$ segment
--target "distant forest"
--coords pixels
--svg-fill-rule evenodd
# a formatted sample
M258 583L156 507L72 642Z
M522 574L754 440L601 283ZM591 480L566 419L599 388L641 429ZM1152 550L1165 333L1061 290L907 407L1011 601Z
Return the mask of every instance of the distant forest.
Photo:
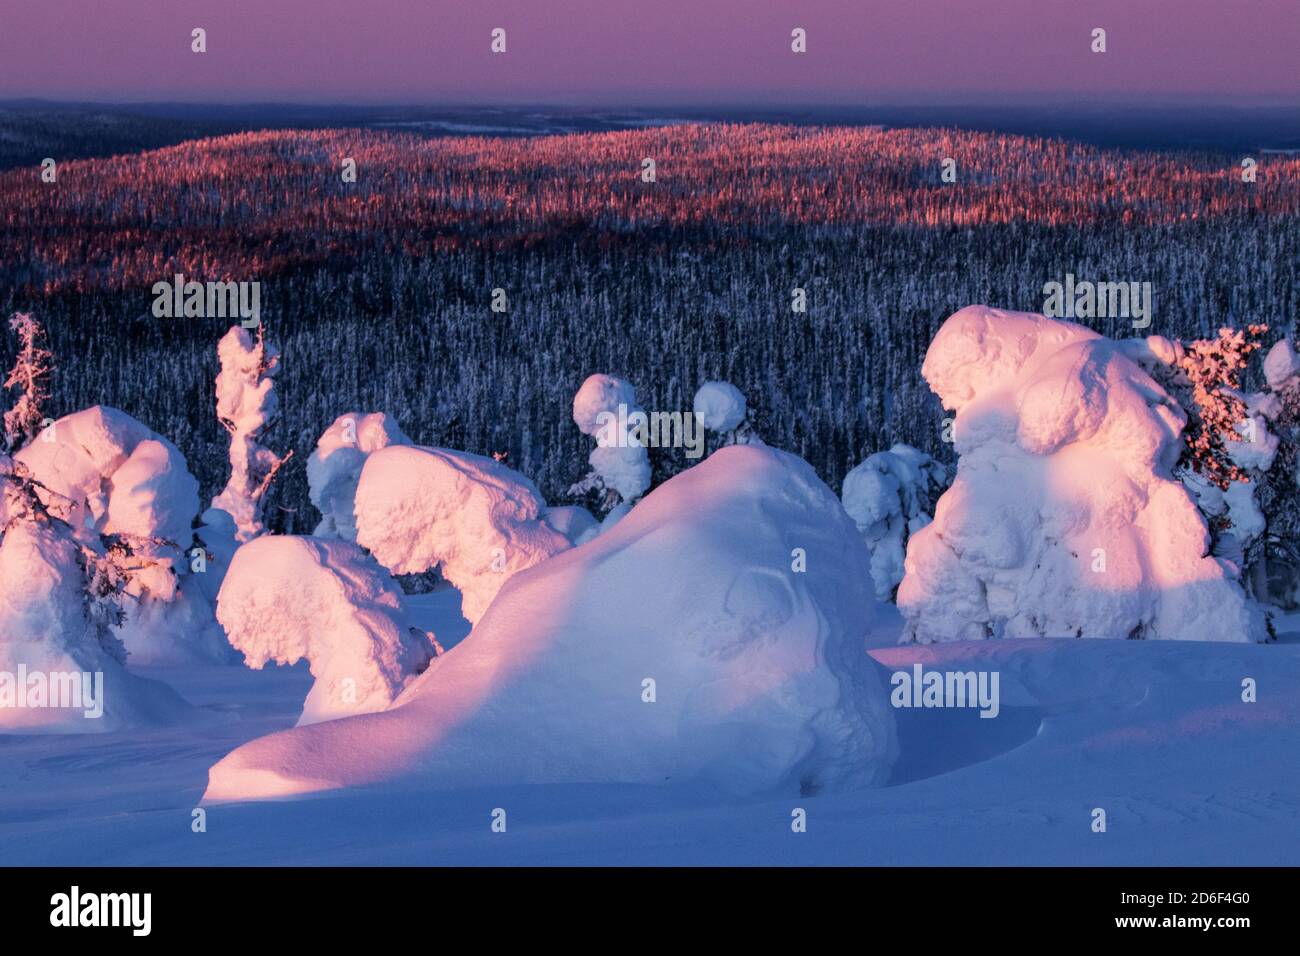
M695 388L708 379L727 379L746 393L763 440L806 457L833 488L866 455L903 440L950 462L941 409L919 374L925 350L942 320L967 303L1039 312L1046 282L1064 278L1153 283L1155 318L1139 332L1121 318L1090 321L1104 335L1208 336L1221 326L1262 322L1293 335L1300 298L1300 158L1259 155L1257 182L1243 184L1238 154L1112 150L1045 139L948 130L719 125L523 138L441 138L355 129L242 133L144 152L61 163L56 184L42 183L36 164L0 172L0 311L32 311L46 325L57 363L52 415L102 403L123 409L178 444L209 498L225 481L227 437L214 416L215 345L230 323L215 319L155 319L151 285L174 276L262 282L262 321L283 356L277 386L283 418L265 444L296 455L279 478L268 518L277 530L307 533L319 518L308 501L304 465L322 429L344 411L387 411L415 441L487 454L502 452L556 504L583 473L592 443L571 421L571 398L586 375L601 370L630 379L647 410L689 409ZM658 480L684 465L679 452L652 452ZM344 157L357 160L355 184L339 175ZM508 296L507 313L490 310L495 287ZM955 159L956 183L939 177L943 158ZM807 292L807 312L791 311L796 287ZM642 181L643 159L655 159L655 182Z

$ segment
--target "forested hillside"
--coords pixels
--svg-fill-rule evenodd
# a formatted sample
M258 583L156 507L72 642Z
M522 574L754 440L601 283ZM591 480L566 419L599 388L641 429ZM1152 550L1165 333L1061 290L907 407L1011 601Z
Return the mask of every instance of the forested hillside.
M482 453L502 452L555 503L584 471L591 442L570 420L571 396L589 372L610 372L632 381L645 409L685 410L705 379L729 379L749 397L763 439L805 457L833 487L867 454L902 440L949 461L941 410L918 373L925 349L943 319L967 303L1040 311L1045 283L1065 276L1153 284L1155 308L1151 328L1126 333L1127 319L1091 320L1104 335L1207 336L1220 326L1262 322L1293 333L1300 296L1300 158L1260 156L1256 183L1242 183L1239 155L1117 151L1040 139L952 131L743 125L514 139L443 138L354 130L241 134L126 156L62 163L55 183L44 183L36 166L0 172L0 312L31 311L45 323L58 366L52 385L55 416L99 402L124 409L177 443L209 497L225 481L227 437L214 415L216 344L230 323L208 318L154 318L151 286L173 276L262 282L262 321L283 354L277 386L284 418L266 444L298 453L278 479L272 527L308 532L316 521L302 468L320 432L344 411L388 411L414 440ZM943 159L955 159L956 183L940 180ZM355 184L339 175L345 157L357 161ZM491 311L493 289L505 290L508 311ZM655 452L660 475L675 468L670 452ZM794 289L806 289L806 312L792 310ZM642 180L645 158L655 159L655 182Z

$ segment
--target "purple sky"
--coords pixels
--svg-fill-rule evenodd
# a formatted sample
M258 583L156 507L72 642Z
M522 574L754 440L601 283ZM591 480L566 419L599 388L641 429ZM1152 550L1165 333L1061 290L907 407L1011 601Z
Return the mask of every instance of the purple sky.
M35 96L55 99L216 101L690 103L854 103L941 97L953 100L1078 93L1163 99L1190 97L1242 103L1300 101L1300 0L796 0L215 0L13 0L0 21L0 98ZM508 53L491 55L488 31L497 25L508 29ZM1109 53L1089 53L1089 32L1095 25L1107 28ZM797 57L788 47L793 26L807 28L809 53ZM208 31L208 54L191 54L188 33L197 25Z

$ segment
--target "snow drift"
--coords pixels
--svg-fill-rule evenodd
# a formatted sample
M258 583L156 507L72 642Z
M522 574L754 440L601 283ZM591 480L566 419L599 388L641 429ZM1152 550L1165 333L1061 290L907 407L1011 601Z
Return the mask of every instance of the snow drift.
M472 624L477 622L509 576L534 565L570 547L570 540L541 520L545 503L530 480L495 460L467 453L434 448L391 445L367 457L355 494L357 542L394 574L414 574L437 568L462 594L462 614Z
M270 735L240 747L212 768L205 800L266 798L406 778L433 789L509 783L614 782L652 784L698 781L745 793L804 793L883 782L897 750L885 682L863 647L875 602L861 569L868 560L861 537L835 497L805 462L780 451L740 445L722 450L657 488L603 536L512 577L468 639L432 663L390 710Z
M1262 637L1261 617L1223 564L1208 555L1209 532L1188 491L1173 475L1185 416L1166 392L1114 343L1081 326L1040 316L971 306L948 318L929 348L921 371L946 408L955 410L954 439L959 458L956 481L937 503L934 521L911 538L897 601L907 620L906 638L927 642L967 638L1054 636L1246 641Z
M269 661L290 665L306 657L316 681L306 700L298 726L386 708L413 677L424 670L432 656L432 646L424 636L410 634L401 589L377 563L356 546L345 541L288 536L263 536L241 546L235 553L217 601L217 616L233 647L244 654L248 666L259 670Z

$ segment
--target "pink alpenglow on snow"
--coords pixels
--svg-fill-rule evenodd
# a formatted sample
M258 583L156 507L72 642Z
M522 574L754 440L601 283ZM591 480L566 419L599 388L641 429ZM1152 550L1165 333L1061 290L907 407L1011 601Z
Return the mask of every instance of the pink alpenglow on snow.
M784 452L752 446L726 448L661 485L602 536L512 577L469 637L433 663L388 711L278 733L249 742L211 768L206 801L261 799L402 779L436 790L502 784L579 783L702 784L744 794L797 794L884 783L898 750L884 675L864 651L864 635L875 609L863 540L836 498L805 462Z
M1231 569L1208 553L1209 531L1188 490L1173 476L1185 417L1169 395L1127 355L1127 348L1077 324L972 305L948 318L930 346L921 372L946 408L955 410L954 439L959 458L956 480L937 502L934 521L910 538L897 604L908 622L903 639L929 642L988 637L1082 637L1244 641L1263 639L1262 616L1235 581Z
M132 549L129 575L125 585L124 620L117 632L135 663L172 663L190 660L225 660L230 652L212 617L211 605L190 573L186 554L193 541L192 523L199 508L199 486L177 447L123 411L98 405L56 420L13 456L47 491L38 491L51 511L62 518L86 541L104 534L123 537Z
M263 536L238 548L225 577L217 603L217 617L235 648L244 654L248 666L259 670L269 661L288 665L307 658L316 681L309 693L297 726L385 709L433 657L433 646L425 635L411 633L400 588L380 566L356 545L344 541L288 536Z
M338 417L321 436L313 453L308 459L306 470L312 504L322 513L322 519L313 533L318 537L337 537L355 543L357 534L354 513L354 499L361 472L367 457L374 452L391 445L409 445L413 444L393 419L383 413L366 414L350 412Z
M230 435L231 475L223 491L212 500L211 508L228 513L235 524L237 540L243 544L262 533L262 498L272 477L283 460L259 443L263 432L278 417L278 400L274 390L273 378L278 369L278 351L260 335L256 339L244 328L236 326L231 328L217 345L221 368L216 381L217 415Z
M570 547L570 540L541 520L546 504L531 480L493 459L458 451L424 447L393 445L376 452L366 459L355 494L356 541L394 574L413 574L437 568L462 594L462 614L472 625L479 620L507 578Z
M88 527L101 532L164 539L183 549L190 543L192 522L199 509L198 482L189 472L183 456L173 444L124 412L104 406L96 406L60 418L14 455L45 488L67 500L68 513L64 517L76 528ZM53 509L62 513L64 508L57 505Z

